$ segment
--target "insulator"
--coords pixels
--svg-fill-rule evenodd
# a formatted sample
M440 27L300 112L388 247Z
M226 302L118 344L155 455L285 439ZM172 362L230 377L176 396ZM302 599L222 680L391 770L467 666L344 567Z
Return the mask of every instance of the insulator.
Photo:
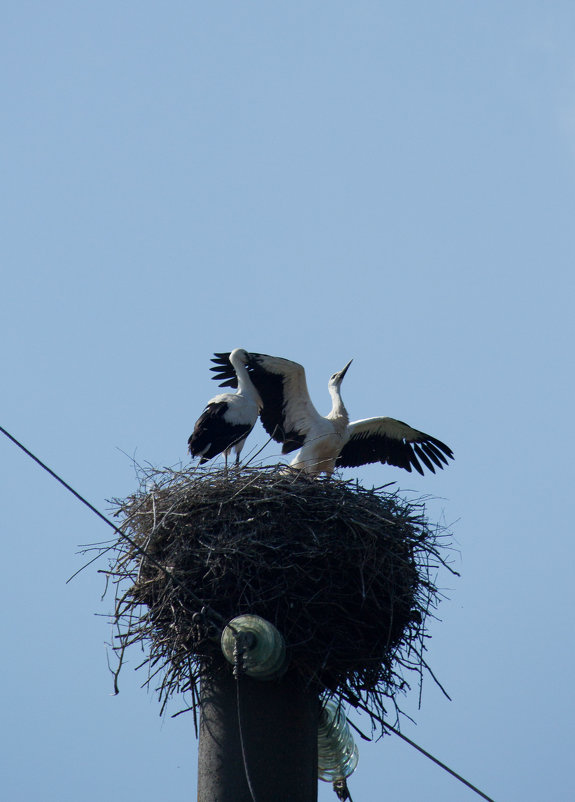
M284 640L280 632L269 622L259 616L250 614L245 614L232 619L222 632L221 643L222 652L228 661L235 665L237 652L236 647L237 638L241 633L244 646L242 660L241 671L251 677L263 680L271 679L280 676L286 669L286 653Z
M321 712L318 728L318 778L324 781L331 782L350 776L357 766L359 758L359 752L345 717L340 707L328 699Z

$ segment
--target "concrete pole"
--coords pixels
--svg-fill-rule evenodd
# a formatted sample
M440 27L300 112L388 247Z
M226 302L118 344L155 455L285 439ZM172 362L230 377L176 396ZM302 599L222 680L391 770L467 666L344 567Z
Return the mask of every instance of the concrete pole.
M239 700L243 748L253 795L246 778L238 718L237 681L230 670L202 677L198 773L198 802L317 802L317 735L319 704L317 695L304 688L300 679L288 673L281 680L261 681L243 675L239 679Z

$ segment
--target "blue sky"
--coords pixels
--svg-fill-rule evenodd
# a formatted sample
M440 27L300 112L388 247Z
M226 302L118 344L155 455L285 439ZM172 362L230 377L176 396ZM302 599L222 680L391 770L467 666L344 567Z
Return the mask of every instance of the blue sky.
M130 456L161 466L186 462L186 438L215 387L207 370L212 352L240 347L302 361L316 407L328 412L327 378L353 357L342 391L352 419L391 414L452 445L457 460L441 474L419 478L381 465L342 473L370 485L395 480L403 491L430 495L429 514L451 525L458 578L439 575L446 595L431 630L428 661L454 700L450 702L426 679L420 711L415 691L403 701L418 724L405 723L404 732L498 800L571 800L575 795L570 748L573 738L573 624L572 449L575 150L575 8L568 2L441 3L246 3L22 2L3 9L0 55L3 127L0 322L4 385L1 422L104 511L109 498L128 495L136 484ZM195 795L197 746L190 717L160 719L155 699L141 689L135 654L114 699L106 659L111 599L100 600L104 582L95 567L64 583L82 564L77 545L108 539L108 529L5 440L0 442L3 512L3 788L11 802L140 799ZM360 766L349 783L355 799L458 802L477 797L404 744L391 737L361 748ZM336 799L323 784L319 800ZM266 441L260 428L250 444Z

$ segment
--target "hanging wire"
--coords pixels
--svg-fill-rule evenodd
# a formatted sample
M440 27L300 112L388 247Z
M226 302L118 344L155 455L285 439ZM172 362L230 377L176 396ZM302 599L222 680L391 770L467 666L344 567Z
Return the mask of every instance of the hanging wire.
M249 791L252 798L253 802L257 802L254 790L251 781L247 758L243 732L240 697L240 679L245 671L245 655L247 651L249 639L247 633L235 631L234 634L235 641L234 648L234 664L233 673L235 678L237 715L240 745L241 750L245 776Z
M208 607L175 577L160 563L152 557L130 537L112 522L108 518L28 449L18 440L4 428L0 425L0 431L19 448L95 514L110 527L136 550L175 584L183 588L192 601L199 607L203 616L212 619L212 623L220 632L226 622L224 618L215 611Z
M349 703L354 707L362 709L374 718L386 729L390 732L396 735L455 778L488 802L495 802L495 800L487 795L474 785L422 747L406 736L397 729L385 721L382 717L371 711L359 700L355 699Z
M341 778L333 782L333 789L336 794L338 798L342 802L353 802L347 783L345 778Z
M158 562L88 501L4 428L0 425L0 432L4 435L87 507L151 563L165 574L175 584L184 588L191 600L200 607L201 614L212 619L212 623L221 632L225 623L225 619L215 611L208 607ZM496 802L494 800L441 761L367 708L358 699L349 700L353 707L360 708L371 715L389 731L395 734L422 754L473 791L487 802ZM240 724L240 737L247 781L253 801L257 802L250 783L247 768L247 763ZM237 691L238 721L240 722L240 710L239 677L236 679Z

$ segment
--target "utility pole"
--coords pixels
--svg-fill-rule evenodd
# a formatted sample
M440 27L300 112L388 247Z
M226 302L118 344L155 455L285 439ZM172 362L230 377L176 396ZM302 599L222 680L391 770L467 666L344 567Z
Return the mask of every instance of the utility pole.
M301 679L290 671L279 680L258 680L245 675L233 676L230 665L217 672L211 670L202 676L201 689L198 771L198 802L317 802L317 739L319 704L317 695L305 687Z
M126 644L140 643L149 651L148 664L161 678L159 692L163 705L179 691L192 698L191 708L199 711L198 802L317 802L317 779L332 783L340 798L348 796L344 781L355 769L358 755L343 708L356 704L384 728L380 710L402 689L404 681L395 666L417 670L417 656L425 635L425 615L433 606L436 590L429 576L438 559L436 540L421 511L382 489L371 491L339 481L315 481L277 469L204 473L160 471L154 480L147 474L145 487L122 503L123 530L111 576L117 579L116 615L120 660ZM126 591L120 582L132 582Z

